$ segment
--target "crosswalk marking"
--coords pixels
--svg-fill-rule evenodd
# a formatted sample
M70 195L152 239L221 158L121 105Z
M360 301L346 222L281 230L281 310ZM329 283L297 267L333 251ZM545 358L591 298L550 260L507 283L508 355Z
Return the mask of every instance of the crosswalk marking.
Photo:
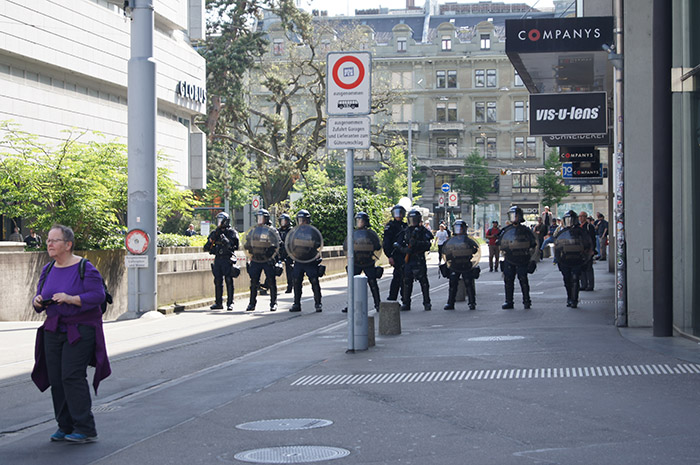
M574 378L632 376L687 375L700 374L700 364L680 363L673 366L666 364L624 365L614 366L557 367L539 368L497 369L456 370L444 371L381 373L341 374L331 375L305 375L292 382L292 386L350 385L363 384L388 384L494 380Z

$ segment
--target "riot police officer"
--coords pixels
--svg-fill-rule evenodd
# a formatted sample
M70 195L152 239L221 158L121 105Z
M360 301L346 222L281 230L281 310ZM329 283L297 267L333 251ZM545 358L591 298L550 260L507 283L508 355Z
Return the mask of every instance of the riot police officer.
M393 275L387 300L392 301L396 301L403 284L403 276L404 260L405 254L402 254L394 245L397 241L400 234L407 228L407 223L403 221L406 214L406 209L400 205L396 205L391 209L392 220L387 223L384 230L383 243L383 250L393 268Z
M555 256L558 267L562 274L567 294L567 306L574 308L578 306L581 275L586 265L591 261L593 254L593 243L588 232L579 227L578 217L574 211L570 210L562 219L564 228L558 232L554 239L555 243Z
M322 258L320 254L323 244L323 238L319 230L311 225L311 216L308 211L302 209L297 214L297 225L286 235L285 244L287 252L294 260L292 272L293 280L294 302L289 312L301 312L301 299L304 274L308 277L313 293L316 312L322 312L322 299L319 279L325 273L325 266L321 265Z
M247 265L247 270L250 277L250 300L246 311L254 311L256 306L258 289L260 288L260 278L263 271L265 272L265 286L270 292L270 311L277 311L277 295L276 272L277 255L280 244L280 238L276 229L271 225L269 212L265 209L259 209L256 215L257 219L257 225L251 228L246 235L245 248L250 255L250 261Z
M471 238L467 236L467 230L468 226L464 220L458 220L454 222L453 230L454 234L443 246L443 250L445 262L444 266L448 272L446 277L449 277L449 291L447 304L444 306L444 310L454 310L458 286L461 278L465 285L468 304L470 310L475 310L476 306L476 300L475 279L479 279L480 269L478 265L481 256L479 245Z
M285 293L291 293L293 290L293 280L292 271L293 259L288 254L284 245L287 235L292 228L292 222L290 216L284 212L278 219L279 228L277 229L280 236L281 244L278 251L279 259L283 262L285 270L287 282L287 287Z
M204 246L204 250L215 256L214 262L212 265L212 271L214 275L215 293L215 303L209 308L214 309L223 309L222 301L223 293L223 281L226 280L227 294L227 311L233 311L234 289L233 278L240 274L240 270L235 265L236 261L235 252L239 247L239 239L236 231L230 225L230 218L227 213L221 212L216 216L217 224L217 228L209 234L207 242Z
M368 279L368 283L374 303L374 307L378 311L381 302L377 280L383 275L383 268L375 266L375 261L380 257L376 254L381 252L382 247L378 236L373 230L369 229L370 219L368 214L364 212L358 212L355 217L356 223L356 229L353 233L354 269L354 275L357 276L364 272ZM347 250L347 239L344 244L344 250ZM347 307L342 311L347 313Z
M528 277L528 273L534 273L536 266L537 241L532 231L527 227L521 224L525 221L521 207L513 206L508 212L510 224L499 233L497 241L504 259L501 263L501 267L504 277L506 299L502 309L514 309L514 282L517 274L523 297L523 302L525 310L531 308L530 290Z
M408 311L411 307L411 297L414 280L419 281L423 297L424 310L428 311L432 309L429 291L429 283L427 275L427 266L425 253L429 251L433 237L432 232L422 225L422 214L417 210L413 209L408 214L408 227L399 234L394 246L403 256L402 260L404 265L403 274L402 311Z

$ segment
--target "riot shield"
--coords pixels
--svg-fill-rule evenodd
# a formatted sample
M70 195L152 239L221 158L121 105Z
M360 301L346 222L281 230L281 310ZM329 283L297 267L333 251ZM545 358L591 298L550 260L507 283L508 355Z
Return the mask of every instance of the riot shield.
M443 257L450 270L458 272L466 272L477 266L480 260L481 256L479 247L477 243L467 235L455 235L446 241L443 247Z
M285 241L286 250L290 257L296 261L302 263L308 263L320 258L321 251L323 247L323 239L322 235L318 229L311 225L303 224L293 228L287 235Z
M592 253L590 246L587 248L582 232L574 230L571 228L567 228L559 232L555 239L555 245L554 249L556 261L566 267L575 267L582 266L590 260Z
M250 228L246 235L246 239L244 247L250 256L251 261L255 262L264 263L269 262L276 254L281 243L278 232L273 228L267 225L257 225Z
M359 266L370 266L381 257L381 242L377 233L369 229L356 229L353 233L354 257L354 263ZM347 237L343 244L343 248L347 253Z
M526 265L536 257L537 252L536 241L531 230L525 226L521 225L514 227L507 227L500 239L500 248L501 252L504 256L506 261L517 266L522 265Z

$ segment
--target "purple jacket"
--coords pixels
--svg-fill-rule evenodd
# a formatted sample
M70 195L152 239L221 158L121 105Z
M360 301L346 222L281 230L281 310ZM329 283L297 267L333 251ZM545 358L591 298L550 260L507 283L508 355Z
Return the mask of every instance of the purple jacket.
M91 263L87 261L84 279L79 278L79 264L63 268L53 267L47 277L46 272L47 265L43 268L39 282L45 281L41 294L43 298L48 299L58 292L64 292L69 295L79 295L81 299L81 306L65 304L54 304L47 307L46 311L47 317L45 322L37 331L35 350L35 363L31 378L40 390L44 391L50 386L44 350L44 331L63 331L67 333L69 344L75 344L80 338L78 325L94 326L96 334L95 352L89 365L95 367L93 386L96 393L100 382L112 373L107 355L102 322L102 314L100 306L105 297L101 276L97 270ZM40 309L36 311L40 313L44 309Z

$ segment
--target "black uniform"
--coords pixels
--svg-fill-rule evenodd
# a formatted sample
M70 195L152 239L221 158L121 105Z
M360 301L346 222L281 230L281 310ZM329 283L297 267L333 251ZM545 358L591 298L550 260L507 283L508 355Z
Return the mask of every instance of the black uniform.
M292 228L291 224L288 224L284 227L280 226L278 230L279 236L280 234L281 245L278 252L279 258L284 264L287 282L287 287L285 293L291 293L293 289L293 275L292 277L293 260L288 254L284 245L285 240L287 235Z
M480 257L480 247L474 240L464 235L456 235L447 241L443 246L445 253L445 265L449 271L449 291L447 305L443 308L446 310L453 310L455 303L460 279L464 282L466 291L467 299L470 310L476 309L476 298L475 279L477 279L480 273L480 268L474 265L473 256ZM460 253L453 253L456 251Z
M514 285L516 274L519 280L523 298L523 303L526 309L531 308L530 290L528 276L528 272L534 272L536 264L533 260L532 252L537 246L537 241L532 231L528 228L520 224L509 224L498 235L497 242L504 257L500 267L503 271L506 297L503 308L513 308L514 298Z
M319 278L323 276L326 267L322 265L321 250L323 246L323 238L321 232L311 225L311 214L305 210L300 210L297 215L297 225L285 237L285 247L290 257L294 259L292 272L294 292L294 302L289 312L296 312L301 311L301 299L304 274L308 277L313 293L316 312L322 312L322 299Z
M374 307L378 312L381 301L379 288L377 280L383 272L383 268L375 266L376 257L375 253L382 249L378 236L375 232L366 228L362 228L354 231L354 265L353 263L354 276L357 276L364 272L368 280L368 285L370 289L374 303ZM344 249L347 250L347 240L344 245Z
M246 311L251 311L255 310L257 299L257 294L260 287L260 278L263 271L265 272L265 287L269 290L270 296L270 311L277 311L277 286L276 281L275 266L278 260L278 251L280 244L279 234L275 228L269 225L253 227L246 236L246 249L251 255L251 260L247 265L247 271L250 277L250 300ZM255 240L251 240L252 235L256 235Z
M393 277L390 286L389 295L387 300L392 301L396 301L402 288L404 263L405 254L402 254L394 245L402 233L408 226L406 222L402 221L398 221L394 219L387 223L384 230L383 243L383 250L387 258L393 259Z
M423 296L423 304L425 310L431 310L431 302L429 292L429 283L427 275L427 266L425 254L430 248L433 237L432 233L426 228L420 225L408 227L400 233L396 242L399 250L403 256L399 261L398 265L403 264L403 277L402 310L410 310L411 306L411 296L413 288L413 280L419 281Z
M234 298L234 285L233 281L234 273L234 267L236 260L234 253L239 247L239 239L236 231L232 227L218 227L210 233L207 242L204 246L204 250L216 256L212 267L212 271L214 275L215 293L215 308L222 308L223 288L223 281L226 280L227 294L227 308L231 311Z
M579 299L579 281L584 267L591 262L591 257L593 253L593 243L589 235L582 228L575 226L562 229L555 237L555 256L559 270L562 274L567 294L567 305L573 308L577 307Z

